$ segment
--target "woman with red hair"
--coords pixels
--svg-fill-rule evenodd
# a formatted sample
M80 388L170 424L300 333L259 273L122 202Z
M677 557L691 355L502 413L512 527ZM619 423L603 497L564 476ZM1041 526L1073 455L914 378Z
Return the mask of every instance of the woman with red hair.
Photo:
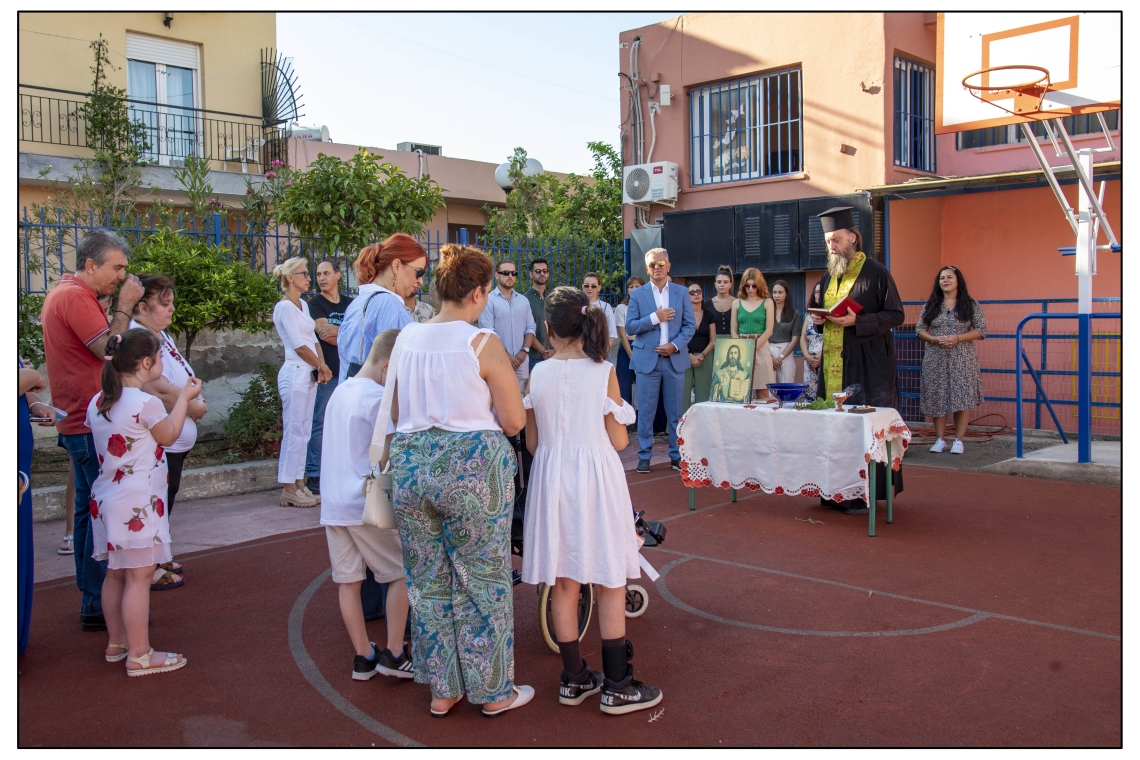
M362 249L355 263L360 293L347 310L338 334L341 383L356 374L376 337L387 329L402 329L413 321L404 306L404 299L419 290L427 272L428 260L426 251L412 236L397 232L381 242L370 245Z

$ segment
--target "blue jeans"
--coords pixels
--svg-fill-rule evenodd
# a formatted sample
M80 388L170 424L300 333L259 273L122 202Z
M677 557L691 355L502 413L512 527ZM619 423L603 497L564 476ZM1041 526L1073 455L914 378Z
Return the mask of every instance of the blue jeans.
M93 559L93 539L91 529L90 507L91 489L99 474L99 464L92 434L59 434L59 444L68 451L73 465L75 491L74 540L74 555L77 585L82 594L81 615L88 616L102 615L101 590L107 567L105 562L99 562Z
M669 439L669 454L671 461L680 457L676 430L681 411L682 392L684 373L676 371L668 357L659 356L656 365L650 373L636 372L638 398L638 427L639 459L646 460L652 459L654 417L658 407L659 397L663 402L667 423L667 428Z
M323 440L323 421L328 401L339 382L338 378L334 376L328 383L317 386L311 433L308 445L305 472L306 477L319 477L321 469L321 456Z

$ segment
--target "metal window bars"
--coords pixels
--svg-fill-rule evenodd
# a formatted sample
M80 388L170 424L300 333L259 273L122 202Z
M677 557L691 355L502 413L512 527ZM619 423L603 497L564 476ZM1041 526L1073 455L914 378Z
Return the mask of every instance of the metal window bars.
M935 109L935 85L934 68L897 56L894 59L894 165L926 172L936 172L936 143L934 123Z
M802 149L803 137L801 71L795 68L726 83L697 88L690 93L691 185L698 185L746 180L801 172L803 165Z

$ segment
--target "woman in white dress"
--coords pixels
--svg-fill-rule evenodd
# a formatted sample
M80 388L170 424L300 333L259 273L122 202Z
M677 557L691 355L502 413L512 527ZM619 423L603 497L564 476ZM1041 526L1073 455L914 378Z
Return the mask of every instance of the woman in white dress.
M283 295L273 311L273 321L285 349L285 359L278 376L278 388L282 403L282 436L279 455L278 480L283 486L279 502L281 506L314 507L320 503L320 497L309 491L305 484L305 467L318 383L326 383L331 377L331 370L325 362L315 331L315 324L301 295L308 290L310 281L307 261L300 257L294 257L276 266L272 275L279 280Z
M613 307L607 302L600 299L600 278L596 272L588 272L583 279L582 289L588 297L591 307L600 309L605 315L609 340L607 351L607 357L611 362L617 358L613 351L617 344L618 338L616 314Z
M524 523L523 580L528 583L544 583L552 587L552 618L563 661L559 703L573 706L602 690L601 711L617 715L650 707L661 701L661 690L633 680L632 647L625 637L625 587L627 579L640 577L638 554L639 546L624 469L617 452L628 444L627 426L637 418L634 409L620 397L615 369L606 359L610 331L604 313L592 307L583 291L559 286L548 296L545 312L548 335L556 354L551 359L536 365L524 404L527 408L526 443L534 455ZM576 620L580 584L594 584L598 602L602 642L603 672L592 671L581 657Z
M180 353L166 330L172 322L175 309L173 281L165 275L153 274L139 277L145 293L134 308L129 328L144 328L153 333L161 343L162 376L144 386L144 391L159 398L169 414L176 405L182 389L194 375L187 358ZM181 479L185 458L196 441L197 433L196 422L208 412L205 400L199 396L188 404L186 419L181 434L176 441L165 449L168 471L166 510L168 515L172 513ZM172 561L159 565L151 590L167 590L183 585L184 569L180 563Z

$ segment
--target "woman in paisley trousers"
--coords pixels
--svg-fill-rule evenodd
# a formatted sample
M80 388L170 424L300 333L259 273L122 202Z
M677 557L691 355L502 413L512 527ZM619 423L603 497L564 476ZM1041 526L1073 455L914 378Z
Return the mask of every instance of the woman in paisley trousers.
M425 323L406 326L395 349L395 377L389 390L394 433L389 439L393 481L393 504L402 545L412 619L412 648L416 682L428 683L432 692L431 716L443 718L464 697L481 706L484 716L495 716L530 702L535 690L514 684L513 633L513 590L510 559L510 538L516 457L506 437L515 435L525 424L525 413L515 374L504 348L493 332L471 326L486 305L493 268L491 259L478 248L448 244L441 249L435 287L442 303L439 314Z

